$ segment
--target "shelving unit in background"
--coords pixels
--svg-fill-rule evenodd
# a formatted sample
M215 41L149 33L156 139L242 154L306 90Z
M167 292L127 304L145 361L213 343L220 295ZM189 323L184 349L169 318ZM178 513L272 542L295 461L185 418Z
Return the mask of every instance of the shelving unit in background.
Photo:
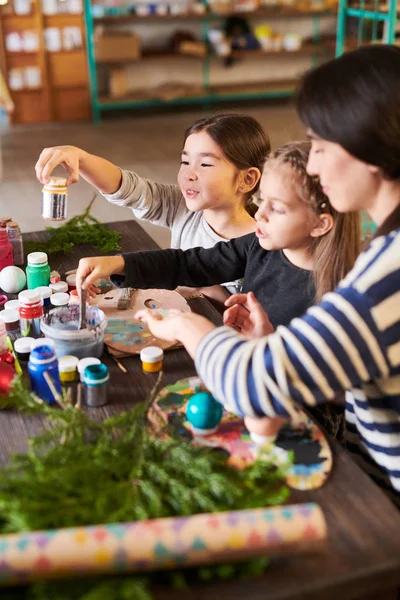
M196 23L201 29L201 40L206 43L210 27L223 22L226 17L210 13L202 15L195 14L165 15L150 14L145 16L128 14L124 7L112 7L112 13L101 17L94 17L90 0L85 0L85 8L92 108L94 122L99 122L103 111L197 104L207 105L221 101L287 97L291 96L296 88L297 78L284 78L271 81L260 73L259 81L239 83L231 81L217 82L212 76L213 65L217 60L222 64L223 58L213 56L209 51L204 57L187 56L177 53L173 54L165 50L160 52L144 51L140 63L144 68L147 61L158 59L158 69L168 69L167 59L175 58L184 61L191 61L201 73L198 87L191 93L179 94L169 98L157 97L157 92L149 88L121 97L115 98L99 93L99 71L105 66L96 60L94 32L96 26L102 25L114 28L122 25L137 26L146 24L149 32L152 26L161 24L170 28L187 23ZM334 35L329 44L321 40L320 31L321 18L336 16L336 11L305 11L287 7L278 6L234 15L252 21L286 19L311 19L311 43L306 43L297 51L272 51L252 50L234 51L232 57L237 61L245 61L257 59L259 65L264 61L275 61L279 69L279 59L284 58L294 61L305 57L309 59L309 66L315 65L319 60L333 56L335 47Z
M10 71L32 66L40 68L41 84L34 88L10 89L15 108L12 119L16 123L29 123L51 121L87 120L91 116L88 71L87 67L84 14L64 13L46 15L42 13L40 0L31 0L30 5L31 9L29 14L16 14L9 3L0 7L0 65L6 81L9 81ZM76 49L51 52L46 50L44 31L51 26L61 30L65 27L79 27L82 39L82 46ZM17 52L6 50L6 36L13 32L22 33L26 31L35 31L38 37L38 50L31 52Z

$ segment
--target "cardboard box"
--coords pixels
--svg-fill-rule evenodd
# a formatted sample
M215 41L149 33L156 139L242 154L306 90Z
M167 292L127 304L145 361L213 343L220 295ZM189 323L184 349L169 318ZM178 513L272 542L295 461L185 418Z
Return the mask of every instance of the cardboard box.
M130 35L118 35L106 34L95 37L95 52L96 60L101 63L124 61L135 61L141 58L140 38L134 34Z

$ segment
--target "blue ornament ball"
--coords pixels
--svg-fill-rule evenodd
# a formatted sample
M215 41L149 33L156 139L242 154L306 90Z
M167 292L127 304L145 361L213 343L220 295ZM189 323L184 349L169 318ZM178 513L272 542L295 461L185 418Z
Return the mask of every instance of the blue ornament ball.
M215 400L211 393L207 392L198 392L191 397L186 406L186 417L195 432L205 434L210 433L216 429L222 417L223 412L223 408L221 404Z

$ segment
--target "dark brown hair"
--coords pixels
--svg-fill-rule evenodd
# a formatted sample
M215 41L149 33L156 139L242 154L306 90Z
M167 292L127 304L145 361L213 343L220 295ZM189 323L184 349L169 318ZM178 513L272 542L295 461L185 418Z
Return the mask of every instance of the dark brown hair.
M197 121L187 129L184 135L184 143L191 134L205 131L220 148L227 160L231 162L238 170L244 170L253 167L258 168L261 174L271 148L268 136L259 122L249 115L237 113L219 114L204 118ZM251 197L257 190L259 186L259 180L247 198L250 203L249 208L251 208Z
M272 170L280 164L288 165L299 183L296 189L299 199L309 206L311 210L317 214L328 213L333 216L333 225L330 231L323 235L315 238L311 249L313 253L314 261L313 276L316 292L315 301L319 302L324 294L335 289L339 283L351 269L361 249L361 229L359 212L339 213L331 206L327 197L323 192L317 177L311 177L307 172L306 168L311 147L311 143L307 141L296 141L285 144L272 154L267 163L267 168Z
M380 167L386 179L400 179L400 47L388 45L372 45L361 47L324 64L310 71L303 76L297 96L297 110L302 121L323 139L339 144L353 156L366 163Z

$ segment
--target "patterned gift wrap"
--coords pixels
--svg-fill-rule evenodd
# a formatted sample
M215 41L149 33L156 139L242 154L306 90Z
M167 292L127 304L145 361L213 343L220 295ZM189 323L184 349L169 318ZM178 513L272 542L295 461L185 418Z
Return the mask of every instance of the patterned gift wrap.
M325 539L327 531L324 515L317 504L308 503L268 508L209 514L200 514L188 517L168 518L126 523L62 529L0 536L0 585L19 584L35 580L98 574L145 571L197 565L235 560L244 560L256 555L270 555L304 551Z

